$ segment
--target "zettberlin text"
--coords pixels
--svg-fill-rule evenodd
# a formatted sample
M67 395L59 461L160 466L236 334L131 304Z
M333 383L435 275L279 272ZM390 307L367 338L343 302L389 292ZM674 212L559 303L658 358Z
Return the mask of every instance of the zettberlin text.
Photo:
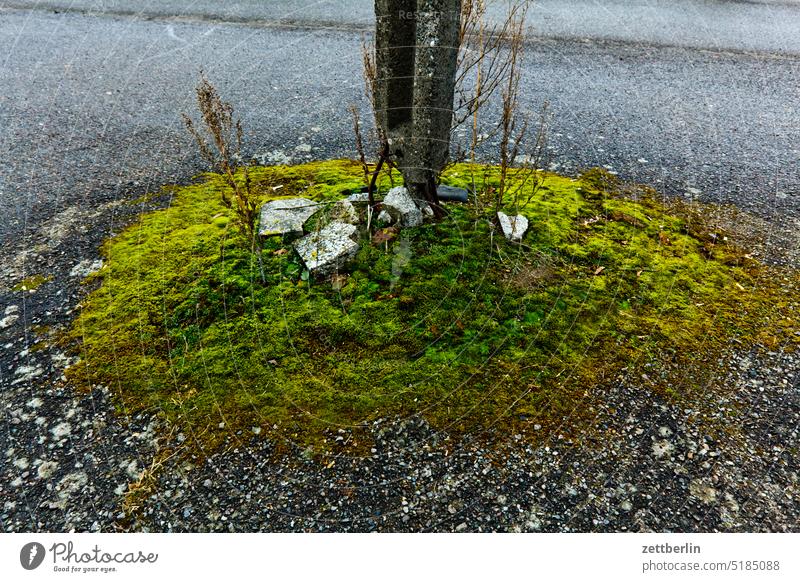
M701 549L699 545L695 545L687 543L681 545L677 545L666 543L654 545L642 545L642 553L669 554L697 554L701 553Z

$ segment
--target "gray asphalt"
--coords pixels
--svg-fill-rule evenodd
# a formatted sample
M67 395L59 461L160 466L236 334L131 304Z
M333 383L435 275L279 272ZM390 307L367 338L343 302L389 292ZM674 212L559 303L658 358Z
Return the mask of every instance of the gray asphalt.
M3 241L18 239L26 227L77 201L92 203L134 196L168 181L185 181L201 168L181 125L179 113L193 111L192 89L201 67L241 114L248 131L247 150L253 154L284 152L296 160L354 154L346 106L355 101L366 107L361 86L358 44L370 16L371 2L160 2L95 2L76 0L72 2L0 2L0 196ZM551 133L554 167L567 171L594 165L609 166L626 178L651 183L672 194L697 193L707 199L732 202L764 214L795 215L798 199L800 124L796 110L800 72L800 6L797 2L609 2L593 4L577 0L565 3L539 2L533 16L524 87L524 105L533 112L549 100L554 117ZM295 148L308 143L312 153L295 155ZM302 23L302 27L275 26L282 22ZM256 25L224 20L257 20ZM716 34L703 36L714 22ZM536 24L548 33L536 37Z
M800 16L798 0L535 0L531 3L529 24L534 35L561 38L621 40L707 48L787 52L797 54L800 50ZM373 0L240 0L221 2L217 0L66 0L20 1L12 0L0 3L4 5L89 13L173 17L177 16L228 21L262 21L366 29L373 25ZM488 0L488 12L496 21L505 12L508 0Z

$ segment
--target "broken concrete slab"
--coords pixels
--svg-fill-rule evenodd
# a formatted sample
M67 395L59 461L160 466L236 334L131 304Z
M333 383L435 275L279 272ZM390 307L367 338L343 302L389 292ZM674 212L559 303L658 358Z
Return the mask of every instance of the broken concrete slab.
M312 200L304 198L284 198L270 201L264 204L260 209L259 236L303 234L303 225L313 214L319 210L319 204Z
M358 228L354 225L341 222L332 222L318 232L307 235L294 243L294 247L308 270L312 275L319 276L331 274L342 268L346 263L354 258L360 248L358 242Z
M519 214L511 217L502 212L498 212L497 215L501 228L505 237L512 242L520 242L524 236L529 226L529 222L527 218Z
M446 185L439 185L437 188L437 194L440 201L449 201L467 203L468 201L469 193L466 189L454 187Z
M405 187L400 186L391 189L387 194L382 203L383 210L390 214L393 220L399 222L400 226L411 227L420 226L423 222L423 213L409 194Z
M332 222L343 222L353 224L357 224L359 221L359 215L353 204L349 200L345 199L336 202L331 208L329 212L329 217Z
M369 196L368 192L358 192L350 194L346 198L346 200L353 204L364 204L369 202Z

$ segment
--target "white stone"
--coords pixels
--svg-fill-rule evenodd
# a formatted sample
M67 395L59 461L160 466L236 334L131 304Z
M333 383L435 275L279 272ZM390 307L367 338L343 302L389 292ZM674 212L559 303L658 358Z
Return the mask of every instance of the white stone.
M405 187L400 186L391 189L383 200L382 205L383 209L391 215L394 220L399 222L401 226L410 227L420 226L423 221L423 216L422 212L411 197Z
M12 385L28 381L43 374L43 369L39 366L27 366L23 365L15 369L15 379L12 383Z
M332 206L330 213L330 219L333 221L337 221L352 224L357 224L359 221L359 215L352 203L347 200L339 200Z
M99 259L94 261L87 259L75 265L71 270L69 274L70 277L78 277L85 278L103 268L103 261Z
M338 270L356 255L359 249L358 238L358 230L356 226L341 222L333 222L317 233L312 233L295 242L294 247L310 273L317 275L324 275L332 273Z
M706 504L714 503L717 499L717 492L715 488L711 486L707 480L703 479L693 479L689 485L689 490L690 494L702 502Z
M65 510L69 504L71 498L77 494L82 493L82 489L88 484L88 475L84 472L76 472L68 474L63 478L59 482L55 487L57 499L49 503L48 506L53 509L58 509Z
M528 228L529 224L528 219L522 215L518 215L511 217L502 212L498 212L497 215L501 228L505 237L513 242L520 242L524 236Z
M274 151L257 153L253 158L259 159L262 165L288 165L292 163L292 158L283 151L279 150L272 150Z
M43 404L42 398L36 397L31 398L26 404L28 407L36 409L40 408Z
M356 192L358 193L352 193L345 199L351 203L369 203L369 194L366 192Z
M303 224L315 213L319 210L319 204L312 200L304 198L288 198L274 200L266 203L261 207L259 225L259 236L265 236L295 234L303 234Z
M51 432L56 439L60 439L70 435L71 433L71 428L70 423L62 422L51 429Z
M20 317L16 314L12 314L7 316L0 320L0 329L4 329L14 324Z
M37 474L40 479L48 479L53 476L56 471L58 467L58 462L52 461L45 461L40 464L37 470Z
M121 468L125 470L129 478L134 481L138 480L141 475L142 471L140 471L137 460L133 459L128 462L124 461L121 465Z
M674 449L674 445L673 445L668 441L664 440L660 440L653 443L652 448L653 453L656 458L661 458L670 457Z
M383 210L377 215L377 220L385 224L392 224L394 221L392 217L387 211Z

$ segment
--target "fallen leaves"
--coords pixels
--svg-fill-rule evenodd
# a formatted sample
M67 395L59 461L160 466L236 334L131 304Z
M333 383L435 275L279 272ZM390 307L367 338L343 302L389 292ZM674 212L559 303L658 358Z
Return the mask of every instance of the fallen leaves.
M399 229L393 226L380 229L373 234L372 239L373 244L382 244L391 242L396 239L399 234Z

